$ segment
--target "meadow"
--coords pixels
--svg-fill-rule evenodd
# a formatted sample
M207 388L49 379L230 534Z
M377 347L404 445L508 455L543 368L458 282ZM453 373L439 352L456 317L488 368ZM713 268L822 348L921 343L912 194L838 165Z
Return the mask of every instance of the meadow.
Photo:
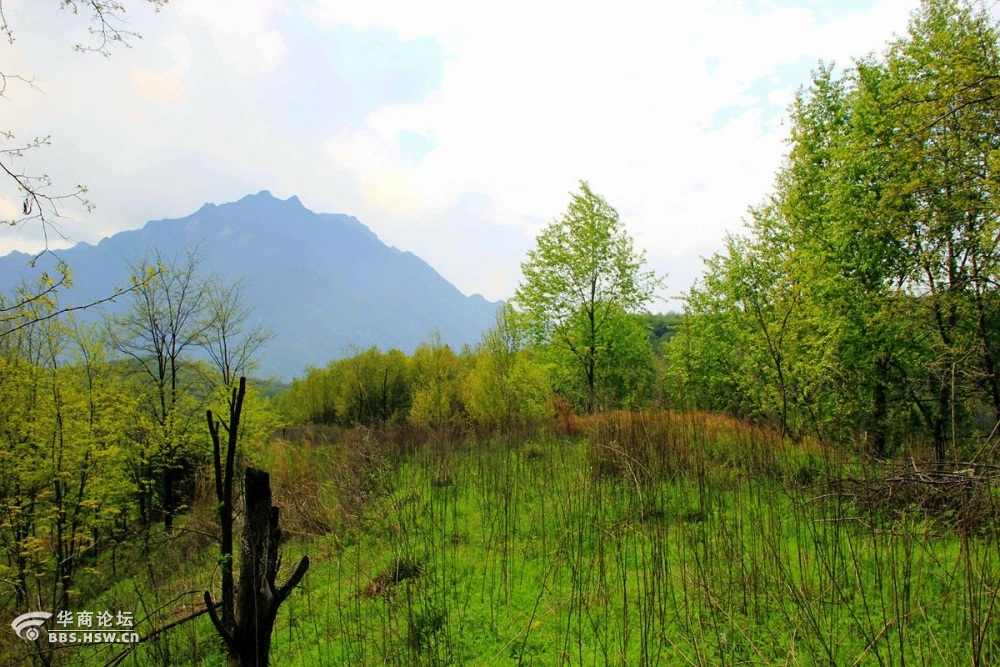
M993 619L1000 576L1000 546L996 531L996 484L991 466L940 466L922 462L919 450L885 464L825 449L815 442L783 440L775 432L708 413L606 413L504 437L387 425L373 430L300 427L277 433L259 459L272 472L276 501L282 508L286 564L307 552L314 565L279 614L271 656L274 665L854 665L986 665L998 661L1000 637ZM146 558L122 557L112 577L116 582L92 603L136 609L144 632L170 624L199 608L201 591L217 582L211 506L194 506L178 536L144 546L153 554ZM225 664L225 656L206 615L153 636L130 653L115 657L120 648L77 647L67 664Z

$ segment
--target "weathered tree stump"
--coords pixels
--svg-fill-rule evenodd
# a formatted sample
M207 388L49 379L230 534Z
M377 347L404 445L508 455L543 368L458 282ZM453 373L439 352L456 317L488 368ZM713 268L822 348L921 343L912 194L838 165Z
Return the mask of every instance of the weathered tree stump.
M234 627L230 631L216 613L209 591L205 592L205 601L214 626L226 643L229 653L229 664L234 667L259 667L268 664L271 636L278 609L307 571L309 563L308 557L304 556L286 584L276 589L275 582L280 563L279 546L281 533L279 525L279 508L272 505L269 473L248 467L245 472L245 484L246 512L241 544L240 576L236 590Z

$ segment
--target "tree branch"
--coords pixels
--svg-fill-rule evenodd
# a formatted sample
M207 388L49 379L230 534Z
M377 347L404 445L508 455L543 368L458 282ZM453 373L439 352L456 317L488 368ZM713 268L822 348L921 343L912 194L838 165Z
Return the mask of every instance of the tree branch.
M206 608L202 613L207 612L216 630L226 643L231 653L236 652L237 648L235 640L232 634L225 627L215 611L216 606L221 606L221 602L217 603L213 603L210 592L205 590L204 597Z
M309 566L309 560L308 556L303 556L287 583L278 589L275 594L275 604L278 605L282 603L299 583L306 573Z

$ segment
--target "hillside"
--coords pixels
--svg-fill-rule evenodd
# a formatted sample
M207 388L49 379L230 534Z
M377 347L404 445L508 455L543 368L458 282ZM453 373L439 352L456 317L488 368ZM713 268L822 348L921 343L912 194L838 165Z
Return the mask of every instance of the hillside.
M112 294L115 285L127 283L127 265L155 246L165 258L182 257L187 250L197 248L204 260L200 269L228 281L244 279L246 300L255 307L255 316L276 333L262 355L260 374L287 379L299 374L307 365L323 365L354 347L412 350L437 330L445 342L455 347L476 342L482 331L492 324L498 304L477 295L465 296L418 256L387 245L353 216L311 212L295 196L283 201L264 191L227 204L206 204L186 218L150 221L141 229L122 232L93 245L83 243L58 253L72 268L74 288L63 296L64 304L86 303ZM26 275L29 256L16 252L0 258L0 276ZM35 271L51 268L54 258L42 258ZM109 309L120 308L125 299L121 299Z

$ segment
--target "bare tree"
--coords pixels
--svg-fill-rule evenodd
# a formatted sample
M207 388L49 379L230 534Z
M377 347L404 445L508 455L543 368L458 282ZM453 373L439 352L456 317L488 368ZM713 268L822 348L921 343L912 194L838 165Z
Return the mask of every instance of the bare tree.
M29 221L36 221L42 224L46 237L54 219L61 217L60 206L68 200L75 200L91 211L94 205L86 198L87 188L79 184L69 191L56 194L50 193L53 183L45 173L31 173L23 164L26 155L51 143L49 135L19 142L10 130L0 130L0 135L3 139L0 150L0 172L14 183L22 197L21 216L2 222L19 225ZM128 29L125 17L127 3L123 0L58 0L54 4L74 15L82 14L90 18L89 41L76 43L73 47L76 51L96 53L108 57L115 46L128 47L131 40L142 38L139 34ZM7 98L8 86L17 83L35 88L34 78L29 75L0 70L0 98ZM0 35L12 46L15 41L15 33L4 12L4 1L0 0ZM143 0L158 10L164 6L167 0ZM130 6L137 6L139 2L131 2Z
M209 325L202 345L211 361L213 370L219 374L211 380L214 385L219 380L223 386L232 388L239 377L247 375L256 369L256 353L273 337L274 333L261 323L252 323L253 308L244 298L244 282L240 280L229 284L215 277L209 279L207 293L207 320Z

